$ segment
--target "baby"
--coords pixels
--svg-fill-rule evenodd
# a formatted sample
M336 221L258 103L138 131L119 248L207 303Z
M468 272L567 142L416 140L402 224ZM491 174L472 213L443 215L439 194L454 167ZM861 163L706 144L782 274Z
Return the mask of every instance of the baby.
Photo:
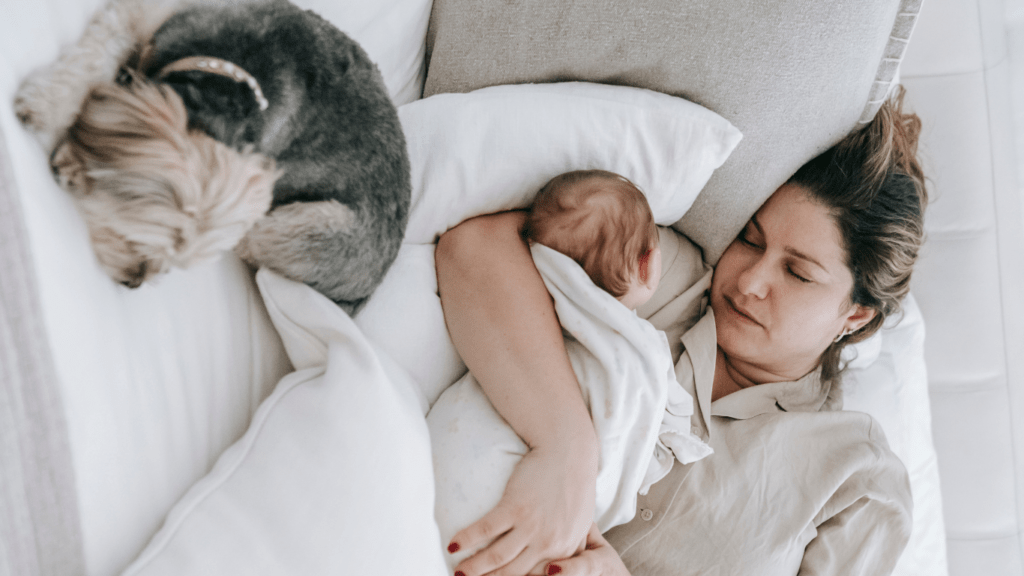
M653 296L661 276L660 236L644 194L626 178L607 171L592 170L564 173L549 181L535 198L522 231L553 300L564 331L566 348L594 423L600 447L600 462L596 490L595 522L602 531L632 519L636 509L636 496L667 473L674 455L684 463L702 458L712 450L688 431L693 399L676 383L667 337L634 311ZM490 511L499 501L515 466L529 449L491 405L471 373L444 391L427 416L434 456L436 495L435 515L443 543ZM665 415L670 393L691 411L683 416L684 428L672 425ZM464 550L445 555L451 568L476 550Z
M650 208L643 193L629 180L615 173L599 170L585 170L565 173L555 177L544 186L534 200L522 233L528 242L545 245L571 258L580 265L597 286L608 292L629 309L634 310L649 300L658 286L661 272L661 252L659 246L659 234Z

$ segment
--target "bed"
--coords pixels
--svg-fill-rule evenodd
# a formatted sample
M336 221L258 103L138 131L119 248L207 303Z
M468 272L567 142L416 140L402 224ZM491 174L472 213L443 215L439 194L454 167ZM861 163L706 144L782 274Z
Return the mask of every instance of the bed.
M692 238L712 263L756 207L798 166L870 116L894 84L901 81L925 124L923 153L932 178L929 239L904 317L859 348L847 388L846 408L874 415L911 474L915 529L895 574L1024 574L1024 443L1018 423L1024 422L1024 304L1011 296L1024 287L1024 261L1008 247L1024 245L1008 135L999 127L1008 114L1004 46L990 39L1000 2L882 0L841 5L795 0L666 3L587 0L507 3L448 0L388 0L372 3L302 0L361 43L381 69L406 131L413 163L413 211L403 250L388 277L354 322L310 290L267 273L253 274L234 257L176 272L133 292L113 284L98 269L72 201L50 180L44 152L17 123L9 106L0 107L0 252L0 568L10 574L177 574L215 569L221 573L444 573L430 503L433 488L423 415L443 388L465 370L445 335L432 267L432 245L437 235L466 216L523 205L548 172L600 161L645 175L667 192L653 205L660 222ZM77 37L99 0L14 1L0 27L0 101L9 102L20 78ZM667 125L682 100L710 110L715 119ZM709 158L669 148L682 132L702 150L720 146ZM595 134L595 122L631 133L629 154L617 154L621 131ZM671 165L683 161L691 178L680 182ZM966 138L982 144L964 151L949 144ZM343 391L321 382L350 382Z

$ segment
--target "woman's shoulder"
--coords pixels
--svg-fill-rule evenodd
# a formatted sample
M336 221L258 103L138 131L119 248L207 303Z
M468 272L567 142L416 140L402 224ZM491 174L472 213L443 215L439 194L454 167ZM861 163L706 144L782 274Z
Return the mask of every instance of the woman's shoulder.
M636 310L641 317L648 318L702 281L711 272L711 267L704 263L701 249L684 235L668 227L659 227L659 239L662 256L662 273L658 287L651 299Z
M663 267L663 281L668 274L669 270L680 279L692 279L687 285L691 285L712 268L704 262L702 249L681 233L669 227L659 227L659 238L662 251Z

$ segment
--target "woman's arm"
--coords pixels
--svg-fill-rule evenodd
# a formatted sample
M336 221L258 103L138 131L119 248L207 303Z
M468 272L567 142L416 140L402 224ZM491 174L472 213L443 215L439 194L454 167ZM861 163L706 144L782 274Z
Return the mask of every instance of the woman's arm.
M519 231L526 215L521 212L509 212L474 218L442 235L436 251L438 285L446 322L455 346L495 408L531 449L515 470L497 507L477 522L456 534L451 545L471 549L499 536L491 545L459 564L456 571L471 576L489 573L520 576L549 561L572 556L583 542L593 520L598 454L596 434L566 352L554 306Z

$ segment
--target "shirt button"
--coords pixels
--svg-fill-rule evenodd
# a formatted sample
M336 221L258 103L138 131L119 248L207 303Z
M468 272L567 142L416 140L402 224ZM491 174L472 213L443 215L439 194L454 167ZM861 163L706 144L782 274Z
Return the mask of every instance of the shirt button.
M649 521L653 518L654 514L652 510L648 509L642 509L640 514L642 519L645 521Z
M701 431L699 427L695 425L691 427L691 433L695 436L701 437Z

